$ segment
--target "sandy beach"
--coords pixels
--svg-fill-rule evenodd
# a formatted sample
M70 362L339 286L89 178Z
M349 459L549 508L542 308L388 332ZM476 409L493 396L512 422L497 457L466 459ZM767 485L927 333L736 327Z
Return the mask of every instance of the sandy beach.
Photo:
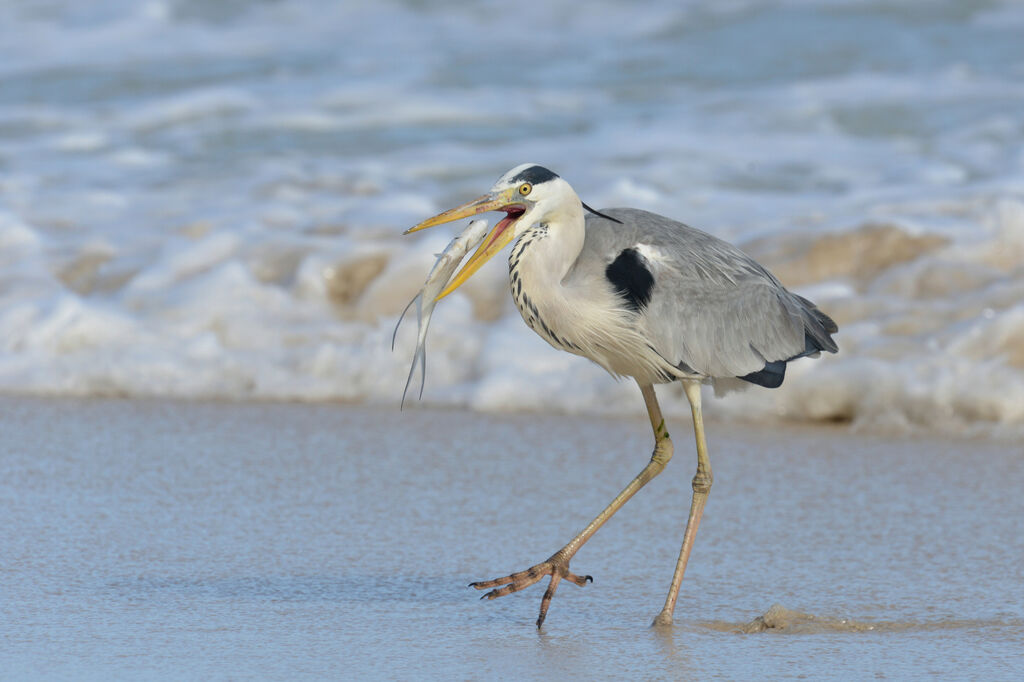
M708 420L715 483L670 632L648 627L664 598L685 519L694 462L689 424L672 424L677 455L664 474L627 505L576 557L572 568L595 577L585 589L562 586L541 633L533 627L542 588L484 603L466 583L522 569L548 556L585 524L646 461L650 444L644 420L474 413L307 404L34 399L0 398L0 506L2 665L5 679L240 678L534 679L568 675L590 678L924 678L1018 679L1024 670L1024 599L1022 585L1024 460L1019 445L1007 442L851 434L846 427L755 426Z

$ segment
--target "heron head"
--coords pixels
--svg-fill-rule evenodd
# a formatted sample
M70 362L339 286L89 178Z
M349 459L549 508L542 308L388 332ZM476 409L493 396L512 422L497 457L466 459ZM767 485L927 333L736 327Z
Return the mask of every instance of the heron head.
M539 165L528 163L516 167L507 172L498 180L487 194L430 218L407 230L405 234L489 211L503 211L507 215L496 224L477 250L437 298L442 298L456 289L505 246L520 235L531 226L548 218L570 202L565 201L571 196L578 206L579 199L568 184L555 173Z

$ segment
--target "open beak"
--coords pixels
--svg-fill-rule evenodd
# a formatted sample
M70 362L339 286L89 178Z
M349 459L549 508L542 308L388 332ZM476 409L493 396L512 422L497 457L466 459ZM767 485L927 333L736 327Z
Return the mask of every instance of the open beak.
M526 206L520 202L517 190L513 187L499 193L485 195L426 220L407 230L404 235L431 227L490 211L505 211L507 216L497 223L475 252L456 275L434 300L439 300L452 292L460 286L484 264L512 240L515 230L508 229L526 210Z

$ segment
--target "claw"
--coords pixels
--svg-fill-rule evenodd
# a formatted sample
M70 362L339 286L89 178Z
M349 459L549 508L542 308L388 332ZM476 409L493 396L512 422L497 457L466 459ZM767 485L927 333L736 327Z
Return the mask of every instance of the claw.
M550 559L525 570L492 580L472 582L468 586L478 590L492 588L479 599L484 600L492 600L524 589L538 582L545 576L550 576L550 582L542 598L539 616L535 624L539 630L543 623L559 582L564 578L578 586L583 587L589 582L593 582L593 577L589 575L578 576L568 571L568 561Z

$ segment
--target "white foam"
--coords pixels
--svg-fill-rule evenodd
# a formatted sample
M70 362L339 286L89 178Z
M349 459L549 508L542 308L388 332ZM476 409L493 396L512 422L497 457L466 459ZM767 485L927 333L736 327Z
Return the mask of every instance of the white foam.
M769 244L760 254L840 322L840 355L793 362L779 391L753 389L708 403L707 411L747 417L849 420L857 427L1022 433L1021 301L1024 297L1024 137L1015 112L1024 108L1017 31L1024 11L1012 1L966 13L907 7L901 18L915 37L912 59L892 34L886 8L815 0L684 3L655 0L642 11L601 1L582 14L567 0L530 8L531 32L492 32L487 13L458 3L436 13L405 3L369 4L292 0L228 8L217 3L55 1L42 8L0 5L0 71L8 97L0 102L0 391L54 394L356 400L398 405L413 343L404 331L390 353L391 326L453 231L401 237L400 232L424 218L482 193L503 170L535 158L567 178L591 206L632 205L666 214L744 245ZM426 403L488 409L642 413L635 385L614 381L584 359L554 351L524 327L508 297L506 268L499 257L438 306L429 339ZM689 408L677 387L659 388L667 413L685 420ZM780 40L792 24L808 20L823 41ZM853 10L864 24L860 39L847 43L841 16ZM871 237L870 222L893 232Z
M81 131L64 135L54 141L54 147L62 151L75 152L92 152L103 148L109 144L109 140L107 136L102 133L93 131Z
M0 210L0 253L30 249L40 246L41 240L37 232L22 221L15 215L9 212Z
M169 292L174 290L175 286L237 255L242 242L238 234L228 233L217 233L193 242L187 241L183 243L169 242L164 257L132 280L128 290L129 295L138 292L159 290Z
M135 147L131 147L114 151L111 155L111 160L120 165L130 167L152 167L167 163L169 160L167 156L153 151Z
M149 102L121 115L123 124L130 128L143 131L177 124L181 124L212 116L236 115L259 106L259 100L240 88L212 88L198 90Z

